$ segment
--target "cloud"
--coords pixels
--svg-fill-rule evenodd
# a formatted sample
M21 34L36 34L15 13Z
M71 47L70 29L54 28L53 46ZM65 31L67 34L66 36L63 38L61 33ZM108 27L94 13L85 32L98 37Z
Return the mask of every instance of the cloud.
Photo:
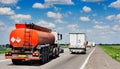
M91 21L96 24L101 24L102 22L97 21L94 19Z
M84 12L91 12L92 10L90 7L86 6L85 6L82 8Z
M45 0L46 3L51 4L75 4L71 1L73 0Z
M106 17L106 19L111 20L120 20L120 14L116 14L118 15L110 15Z
M42 8L40 9L45 8L46 8L43 4L39 3L34 3L36 4L33 4L32 8Z
M111 28L109 26L105 26L95 25L94 28L97 29L106 29Z
M9 26L3 22L1 20L0 22L0 31L3 31L8 32L10 31L15 27Z
M17 14L10 16L10 20L11 19L18 23L19 22L23 20L31 20L31 15L18 14Z
M116 0L118 1L113 2L108 6L110 7L114 7L112 8L120 9L120 0Z
M56 23L62 23L64 22L60 19L55 20Z
M44 4L40 3L36 3L32 5L34 6L31 7L36 8L42 9L47 8L53 7L52 6L55 4L59 4L66 5L70 5L75 4L71 1L73 0L47 0L43 1L46 2Z
M0 0L0 4L7 5L12 5L17 3L19 1L17 0Z
M84 2L101 2L105 0L103 0L81 0Z
M42 20L41 20L36 24L38 25L49 28L55 28L57 26L53 23Z
M21 7L17 6L16 9L21 9Z
M76 24L70 24L69 23L68 28L75 29L79 26Z
M86 22L90 21L89 17L80 17L80 20Z
M16 13L10 8L6 7L2 8L4 7L0 7L0 15L12 15Z
M110 15L105 18L109 20L110 20L114 19L115 15Z
M115 31L120 31L120 25L115 25L111 28Z
M47 15L49 18L60 19L63 17L62 14L59 13L49 12L48 11Z

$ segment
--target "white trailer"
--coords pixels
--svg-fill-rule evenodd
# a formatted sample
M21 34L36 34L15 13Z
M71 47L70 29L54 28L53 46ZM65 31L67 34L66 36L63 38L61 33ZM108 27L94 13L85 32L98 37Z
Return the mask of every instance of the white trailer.
M91 47L90 48L92 47L92 42L89 42L88 40L87 47Z
M85 33L69 33L70 35L70 41L69 48L72 54L73 53L86 53L86 37Z

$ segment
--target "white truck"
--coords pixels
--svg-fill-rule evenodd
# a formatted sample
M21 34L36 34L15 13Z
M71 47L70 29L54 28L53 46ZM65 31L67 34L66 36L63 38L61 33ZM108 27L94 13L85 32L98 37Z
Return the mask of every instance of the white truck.
M69 33L70 37L70 39L69 48L71 53L86 53L86 37L85 33Z
M94 48L96 46L95 42L93 42L92 45Z

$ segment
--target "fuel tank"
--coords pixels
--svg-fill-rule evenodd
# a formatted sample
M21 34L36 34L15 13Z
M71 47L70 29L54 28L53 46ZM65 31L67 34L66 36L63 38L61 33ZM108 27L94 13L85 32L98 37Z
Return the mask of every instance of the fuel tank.
M20 47L33 48L37 46L38 45L53 44L54 44L55 40L55 36L52 34L50 30L42 27L36 26L38 25L32 25L34 26L30 25L22 24L17 24L16 26L16 30L15 28L10 34L10 39L9 37L10 44L14 47ZM31 28L29 27L32 26Z

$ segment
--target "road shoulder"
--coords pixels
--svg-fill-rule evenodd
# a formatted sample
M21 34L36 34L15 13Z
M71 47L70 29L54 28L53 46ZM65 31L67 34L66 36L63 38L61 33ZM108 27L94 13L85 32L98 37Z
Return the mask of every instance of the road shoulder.
M91 56L85 68L86 69L120 69L120 63L116 61L106 54L101 48L97 47L96 48L96 49Z

